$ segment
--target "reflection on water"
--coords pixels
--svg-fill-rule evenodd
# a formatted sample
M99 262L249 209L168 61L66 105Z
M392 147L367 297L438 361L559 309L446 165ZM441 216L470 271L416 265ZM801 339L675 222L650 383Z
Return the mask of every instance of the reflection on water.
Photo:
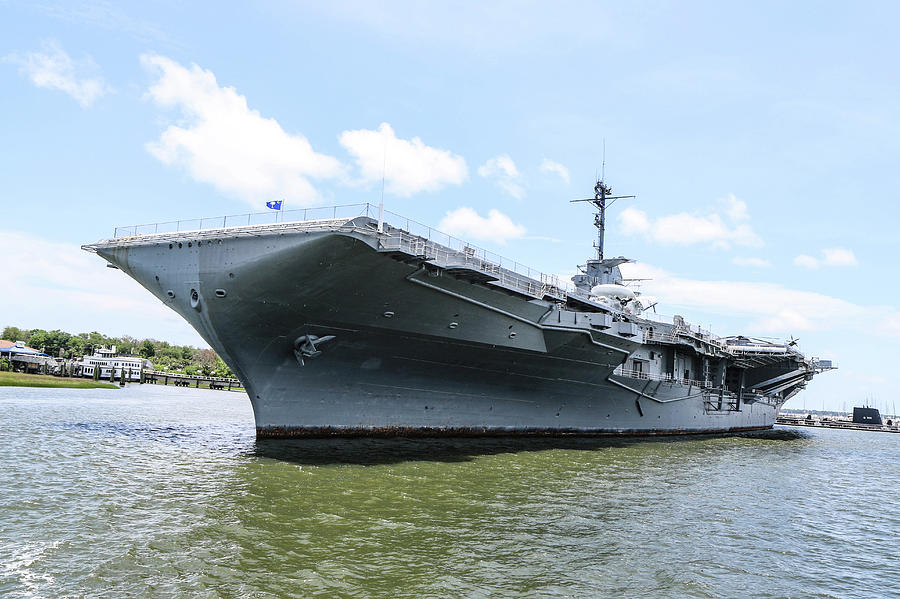
M468 461L480 456L513 453L559 450L595 452L613 448L623 448L637 444L652 443L688 443L708 439L721 438L721 435L692 435L673 437L601 437L579 436L549 437L520 437L400 438L260 439L255 441L251 455L309 465L355 464L360 465L387 464L418 460L448 462ZM792 441L808 437L802 429L780 429L738 434L738 438L778 441Z
M0 595L11 597L101 596L114 597L314 597L659 596L663 597L790 596L867 597L891 586L898 550L894 532L900 523L900 506L894 490L900 435L790 428L730 437L641 438L349 439L256 440L248 401L242 395L200 390L134 386L123 391L0 389L0 573Z

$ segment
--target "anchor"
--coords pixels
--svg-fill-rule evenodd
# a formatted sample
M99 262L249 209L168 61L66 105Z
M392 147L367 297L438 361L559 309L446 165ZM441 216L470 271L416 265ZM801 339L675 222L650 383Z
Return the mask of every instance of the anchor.
M304 358L314 358L322 354L321 350L317 348L317 344L321 345L334 339L335 335L328 335L320 337L315 335L303 335L295 339L293 353L300 366L305 366Z

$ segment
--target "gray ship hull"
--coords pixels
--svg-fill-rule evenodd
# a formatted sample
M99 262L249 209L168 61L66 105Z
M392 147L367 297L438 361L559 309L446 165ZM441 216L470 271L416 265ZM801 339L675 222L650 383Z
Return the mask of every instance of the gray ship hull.
M733 392L683 379L656 380L621 370L628 358L646 348L645 335L564 307L555 298L498 285L478 269L435 267L427 254L383 246L369 222L250 232L210 231L99 243L90 247L133 278L188 321L242 380L252 403L259 437L355 435L506 435L511 434L654 435L746 431L772 427L780 405L803 383L769 397L746 388ZM783 367L787 377L796 363Z

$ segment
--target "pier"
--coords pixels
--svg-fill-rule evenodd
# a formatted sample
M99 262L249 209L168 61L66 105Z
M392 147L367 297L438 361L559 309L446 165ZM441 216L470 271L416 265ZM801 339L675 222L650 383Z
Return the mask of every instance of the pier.
M840 418L820 418L804 417L799 415L787 414L779 414L776 419L776 424L781 425L839 429L860 430L879 432L900 433L900 422L896 419L889 419L886 423L881 425L856 423L851 420Z
M243 386L239 379L168 372L164 371L146 370L143 373L144 383L155 384L161 383L165 385L171 384L182 387L188 387L192 386L198 389L202 383L213 390L229 390L238 389L243 390Z

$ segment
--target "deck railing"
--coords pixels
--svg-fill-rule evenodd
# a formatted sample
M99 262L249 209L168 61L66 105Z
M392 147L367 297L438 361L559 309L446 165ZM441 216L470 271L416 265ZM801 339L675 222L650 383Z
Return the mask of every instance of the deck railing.
M712 388L712 381L707 380L703 381L692 379L674 377L670 374L665 374L649 373L621 366L617 366L611 374L641 380L647 380L668 382L705 388Z
M285 223L342 218L353 218L359 216L378 217L378 207L367 204L351 204L321 207L261 212L152 223L119 227L115 228L113 237L118 238L167 233L176 233L238 227L273 225Z
M380 234L381 248L386 249L401 249L406 252L423 256L443 266L467 266L495 277L505 286L539 297L548 296L564 300L566 292L574 292L574 286L560 281L556 275L549 275L393 212L383 211L384 232ZM362 216L378 220L380 211L379 206L366 203L252 213L119 227L114 230L115 239L170 233L186 233L218 229L276 226L289 226L293 223L301 224L306 222L344 219L349 220Z
M547 295L563 300L566 292L574 292L574 286L561 282L558 276L547 274L434 229L390 212L385 212L385 222L392 227L386 228L381 241L383 249L398 249L411 254L420 255L442 266L449 267L457 266L471 268L496 278L504 285L537 297Z
M689 337L716 347L724 351L727 347L724 339L701 329L695 330L690 327L676 326L676 328L670 332L665 332L657 330L650 331L650 330L645 331L644 338L644 343L656 341L673 343L676 342L682 337ZM666 321L656 320L653 322L664 322ZM671 322L666 324L672 324Z

